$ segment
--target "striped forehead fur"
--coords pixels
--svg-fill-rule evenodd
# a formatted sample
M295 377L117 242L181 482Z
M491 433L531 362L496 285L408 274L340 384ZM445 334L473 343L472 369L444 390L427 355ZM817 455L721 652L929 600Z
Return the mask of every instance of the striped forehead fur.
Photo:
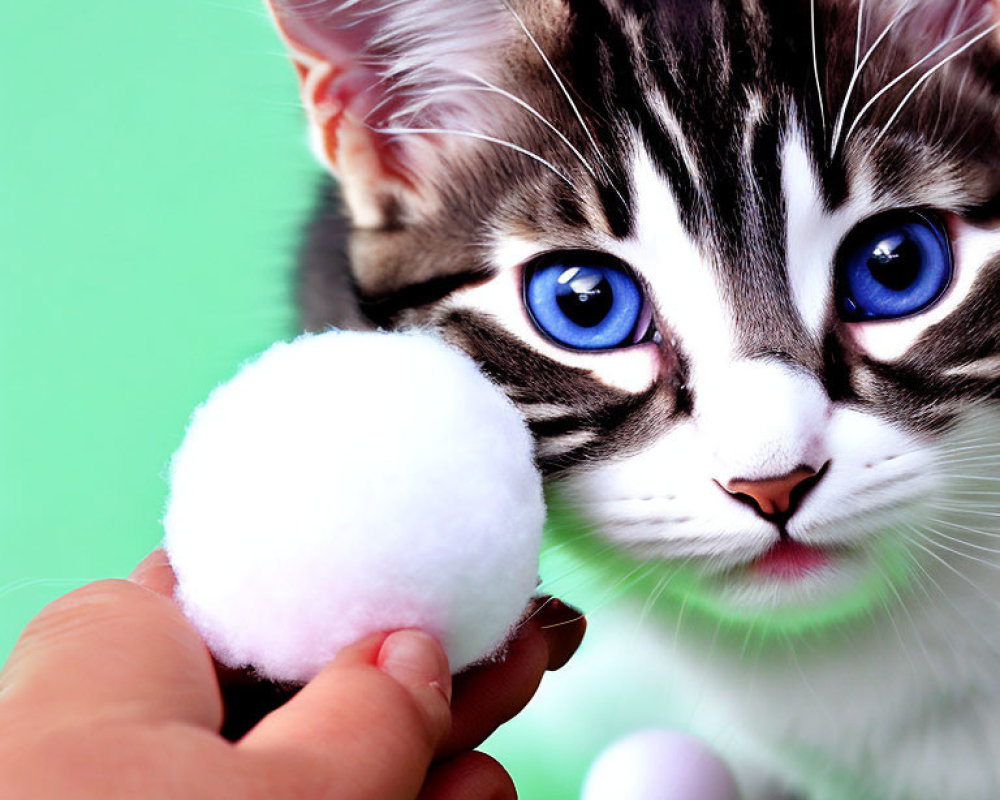
M492 244L508 235L536 241L541 249L589 246L605 238L624 240L634 233L636 198L631 170L636 147L647 153L676 201L683 227L718 275L737 320L737 344L744 356L782 358L815 374L841 396L859 395L876 404L905 384L917 403L920 381L866 364L866 356L839 333L838 323L818 307L805 325L789 281L786 178L781 160L793 138L814 172L820 208L833 215L859 192L878 207L931 206L972 214L990 207L1000 193L1000 118L997 79L976 31L946 29L946 39L908 43L882 33L893 20L846 0L785 3L778 0L574 0L542 4L545 15L519 15L533 36L490 80L505 94L490 99L505 106L503 129L490 131L534 155L483 143L440 183L437 210L385 230L359 231L352 244L353 284L364 308L375 309L378 325L433 323L438 305L465 281L489 280L499 268L490 258ZM435 34L397 34L386 51L411 43L425 54L442 39ZM308 322L313 328L335 323L334 304L311 299ZM327 248L306 261L306 275L336 270ZM515 18L514 38L527 36ZM342 285L313 278L310 286ZM498 2L508 24L511 9Z

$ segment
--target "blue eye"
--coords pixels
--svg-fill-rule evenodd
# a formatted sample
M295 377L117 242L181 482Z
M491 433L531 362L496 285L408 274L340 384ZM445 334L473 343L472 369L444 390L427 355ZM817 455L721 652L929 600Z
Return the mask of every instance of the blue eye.
M642 340L649 331L650 319L643 293L636 281L623 266L609 257L587 252L566 252L548 255L525 270L524 300L531 319L540 331L555 342L570 349L587 351L612 349L629 346Z
M894 211L874 217L858 226L849 236L840 250L837 279L837 292L840 316L844 321L855 322L898 319L916 314L928 308L943 295L951 283L954 270L953 256L949 236L944 222L932 213L920 211Z

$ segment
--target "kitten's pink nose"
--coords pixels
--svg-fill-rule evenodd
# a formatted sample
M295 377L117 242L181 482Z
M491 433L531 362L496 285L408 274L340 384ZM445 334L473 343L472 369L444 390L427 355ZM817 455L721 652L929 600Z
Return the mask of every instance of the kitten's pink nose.
M822 478L829 466L829 462L818 471L804 465L783 476L765 480L741 480L737 479L729 481L724 488L736 498L753 506L759 515L771 520L775 518L786 519L792 515L803 498Z

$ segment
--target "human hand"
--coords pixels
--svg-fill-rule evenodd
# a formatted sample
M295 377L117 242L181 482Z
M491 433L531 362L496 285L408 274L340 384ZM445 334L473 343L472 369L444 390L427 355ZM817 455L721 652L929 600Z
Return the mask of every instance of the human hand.
M412 630L371 637L345 650L313 681L273 711L268 704L254 708L254 688L238 674L217 670L205 646L170 599L174 578L162 553L153 553L127 581L100 581L55 600L28 625L0 676L0 770L5 798L38 800L142 797L148 800L216 798L379 800L498 800L517 796L504 769L489 757L472 751L498 726L521 710L536 690L544 671L561 667L577 648L584 632L584 620L558 601L542 604L512 642L505 660L465 672L452 682L443 652L430 636ZM226 719L234 743L220 734Z

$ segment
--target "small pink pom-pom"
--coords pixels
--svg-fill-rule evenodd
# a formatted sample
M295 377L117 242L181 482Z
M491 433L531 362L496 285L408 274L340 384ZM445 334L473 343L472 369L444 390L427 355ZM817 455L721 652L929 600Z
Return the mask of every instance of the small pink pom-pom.
M739 794L732 776L724 762L702 741L694 736L671 730L649 730L637 733L616 742L600 755L589 771L583 791L583 800L739 800Z

